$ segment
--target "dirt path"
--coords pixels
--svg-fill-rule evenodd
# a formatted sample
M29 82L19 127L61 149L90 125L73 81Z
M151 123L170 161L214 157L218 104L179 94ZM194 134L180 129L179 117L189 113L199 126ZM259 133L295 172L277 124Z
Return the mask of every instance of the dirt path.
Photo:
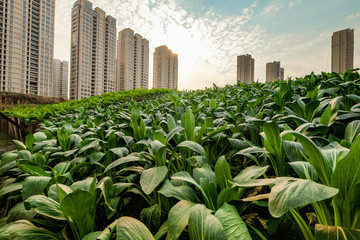
M16 145L12 142L12 140L10 136L2 132L0 132L0 157L3 153L14 150L16 149Z

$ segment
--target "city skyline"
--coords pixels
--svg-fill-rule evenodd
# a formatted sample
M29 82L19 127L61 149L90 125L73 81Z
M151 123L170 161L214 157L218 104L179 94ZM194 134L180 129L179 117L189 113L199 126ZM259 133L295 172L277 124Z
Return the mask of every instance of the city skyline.
M265 83L266 63L278 58L287 71L285 76L302 76L311 72L331 71L331 36L333 32L348 28L354 29L355 40L354 67L359 67L360 59L359 41L360 37L360 10L355 1L319 1L312 3L305 1L255 1L247 3L230 0L225 3L218 1L198 1L196 6L193 2L186 0L152 1L132 1L126 0L119 2L92 0L93 4L117 19L117 29L130 28L150 41L150 55L154 52L155 46L166 45L175 52L179 53L179 89L196 89L210 86L214 83L220 86L227 84L235 84L236 78L236 56L249 53L257 60L255 78ZM65 60L69 59L70 31L69 29L72 1L57 1L55 57ZM152 58L150 58L149 76L152 76Z

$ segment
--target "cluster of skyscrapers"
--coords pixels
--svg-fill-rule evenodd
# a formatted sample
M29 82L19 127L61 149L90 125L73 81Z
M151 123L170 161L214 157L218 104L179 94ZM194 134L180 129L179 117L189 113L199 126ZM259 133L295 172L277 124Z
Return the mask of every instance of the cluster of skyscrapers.
M54 32L55 0L0 0L0 91L5 91L47 96L69 98L73 100L109 92L139 88L149 88L149 41L128 28L121 31L117 40L116 19L108 15L100 8L93 9L92 3L87 0L76 0L73 6L71 18L71 48L70 63L53 58L54 50ZM154 57L153 88L177 88L178 78L178 56L165 46L161 46L155 49ZM70 69L70 82L67 76ZM70 96L67 95L70 88Z
M354 29L346 29L340 31L334 32L332 36L331 53L331 72L343 73L350 69L353 69L354 41ZM254 82L255 61L250 54L246 54L237 57L237 82L250 83ZM266 82L271 82L277 80L284 80L284 69L280 65L280 61L275 61L273 62L266 63Z
M55 0L0 0L0 91L5 91L47 96L69 98L73 100L109 92L149 87L149 41L129 28L121 30L117 36L116 19L108 15L100 8L93 9L92 3L87 0L76 0L72 8L71 36L71 48L70 63L53 58L54 48L54 32ZM166 46L155 47L153 58L153 88L178 88L178 55L174 53ZM354 38L354 30L350 29L334 32L332 37L331 58L331 71L341 73L353 68ZM237 81L249 83L254 82L255 61L250 54L237 56ZM280 61L266 63L266 83L279 79L284 79L284 69L280 65ZM67 76L70 69L70 82ZM70 88L70 96L67 95Z

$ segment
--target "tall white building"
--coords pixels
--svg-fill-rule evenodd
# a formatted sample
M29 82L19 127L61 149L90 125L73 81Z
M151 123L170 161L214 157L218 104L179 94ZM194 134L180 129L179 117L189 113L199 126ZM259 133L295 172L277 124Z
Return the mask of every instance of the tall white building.
M241 55L237 57L237 81L249 84L253 82L254 82L254 71L255 61L250 54L245 54L247 55Z
M350 28L335 32L334 32L332 36L331 62L331 66L332 72L343 73L347 71L348 70L353 68L354 48L354 29L348 29Z
M270 62L266 64L266 82L271 82L277 80L284 80L284 68L281 68L280 63L280 61L273 61L275 62Z
M52 96L53 92L52 74L52 70L54 46L54 26L55 0L0 0L0 91L4 91L24 93L45 96Z
M53 96L56 97L61 97L67 99L68 99L68 71L69 63L66 61L62 61L58 59L54 59L53 62Z
M98 8L92 9L92 3L86 0L77 0L74 4L72 11L71 55L70 64L70 99L80 99L109 92L116 90L116 19L107 15L102 9Z
M123 90L138 89L143 88L148 89L149 71L149 41L133 31L132 29L128 28L119 32L118 40L117 45L117 91Z
M153 88L163 88L176 89L178 86L178 55L170 50L167 46L163 45L155 48L153 70Z

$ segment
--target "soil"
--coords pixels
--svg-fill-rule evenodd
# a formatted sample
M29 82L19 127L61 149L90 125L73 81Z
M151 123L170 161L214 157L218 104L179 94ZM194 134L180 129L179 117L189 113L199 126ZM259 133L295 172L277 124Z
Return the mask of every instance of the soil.
M13 143L11 137L8 135L2 132L0 132L0 157L3 153L14 150L17 148L16 144Z

